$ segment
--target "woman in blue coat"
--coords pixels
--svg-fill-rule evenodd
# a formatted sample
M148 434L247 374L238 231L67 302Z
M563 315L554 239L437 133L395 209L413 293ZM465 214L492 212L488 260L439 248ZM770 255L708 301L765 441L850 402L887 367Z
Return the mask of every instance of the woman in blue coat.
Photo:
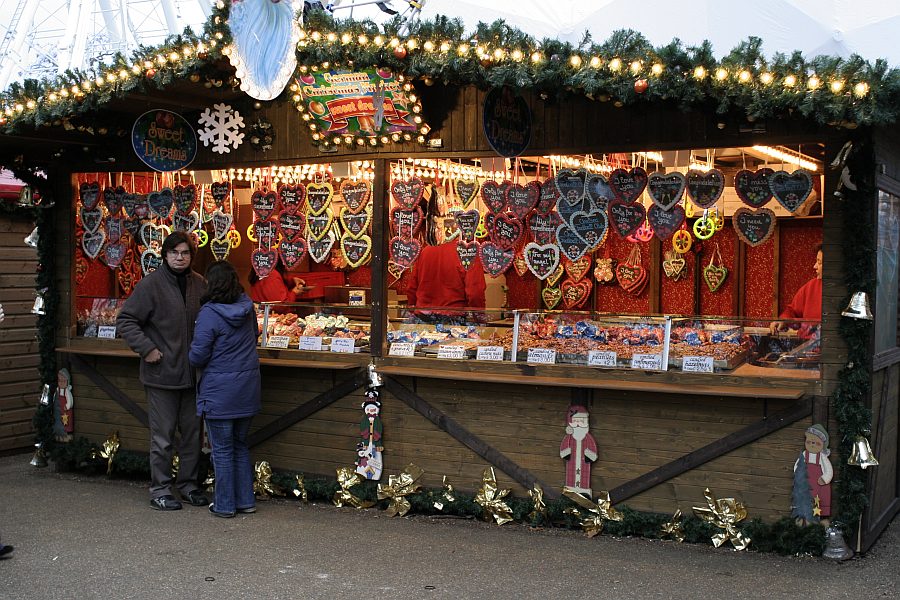
M251 513L256 511L253 487L253 471L247 440L252 418L261 408L261 387L259 361L256 348L258 331L253 303L243 290L233 265L219 260L208 267L206 274L208 288L199 311L189 355L190 363L200 371L197 396L197 414L205 419L215 471L215 501L208 506L211 513L220 517L232 517L237 513Z

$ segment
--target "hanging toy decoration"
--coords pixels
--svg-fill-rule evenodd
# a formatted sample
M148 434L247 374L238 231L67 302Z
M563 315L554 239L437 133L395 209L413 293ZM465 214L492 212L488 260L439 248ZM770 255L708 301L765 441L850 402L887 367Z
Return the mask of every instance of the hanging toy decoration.
M702 216L694 222L693 227L694 235L701 240L706 240L712 237L716 231L716 224L714 220L710 218L708 210L705 210Z
M383 466L382 453L384 449L383 442L383 427L380 415L381 404L379 391L376 387L372 387L366 391L366 398L361 405L365 414L359 425L359 432L361 439L357 445L357 453L356 472L369 480L380 480Z
M692 237L688 231L684 228L682 228L673 235L672 241L673 249L680 254L684 254L688 252L692 245Z

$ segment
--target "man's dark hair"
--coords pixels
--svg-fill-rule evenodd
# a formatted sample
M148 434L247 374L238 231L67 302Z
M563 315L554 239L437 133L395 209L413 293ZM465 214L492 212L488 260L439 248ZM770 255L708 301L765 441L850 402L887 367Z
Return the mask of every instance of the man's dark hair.
M162 245L161 252L164 258L169 252L175 251L177 246L183 243L188 244L192 262L195 257L196 249L193 239L189 234L183 231L176 231L167 236Z
M211 264L206 270L207 291L201 299L201 303L212 302L216 303L229 304L236 302L241 295L245 292L238 278L235 268L229 263L225 261L218 261Z

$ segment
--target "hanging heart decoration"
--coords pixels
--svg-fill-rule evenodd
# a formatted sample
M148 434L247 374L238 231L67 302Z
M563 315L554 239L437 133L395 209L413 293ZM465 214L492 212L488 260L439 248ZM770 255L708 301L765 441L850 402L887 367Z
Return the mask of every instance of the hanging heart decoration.
M563 260L563 265L566 272L572 281L579 281L590 271L591 263L591 255L585 255L577 260L573 261L567 259Z
M459 240L456 245L457 253L460 259L461 264L467 272L474 262L478 254L479 244L472 240Z
M789 212L794 213L798 211L813 191L813 179L809 172L802 169L798 169L792 173L781 171L776 172L769 176L769 187L776 200Z
M94 232L85 231L82 236L82 248L86 256L93 260L97 258L106 241L106 233L102 228Z
M418 240L404 238L396 236L391 239L389 244L390 256L390 260L398 265L404 270L410 268L417 259L422 249L422 244Z
M233 222L233 217L231 214L222 212L221 210L217 210L213 215L211 220L213 224L214 239L220 240L225 237L230 229Z
M562 277L565 273L564 268L561 262L560 262L547 278L546 282L548 286L555 286L560 281Z
M330 206L334 191L332 185L328 182L315 182L307 184L306 189L306 198L309 214L318 215L326 211Z
M615 260L609 257L597 258L593 274L595 279L598 283L607 284L613 282L615 279Z
M635 202L642 194L648 183L648 176L645 170L641 167L635 167L627 171L621 168L613 170L610 174L609 179L609 185L617 199L627 204Z
M777 220L774 211L764 208L754 210L744 207L740 207L735 211L732 219L736 233L741 240L752 247L760 245L770 238L774 232Z
M95 181L82 183L79 187L79 195L82 206L89 210L94 209L98 204L100 197L100 188L98 182Z
M602 212L606 212L608 205L615 197L611 187L607 178L601 174L597 173L590 173L586 182L586 193L592 210L598 210Z
M711 253L709 263L705 266L703 271L704 279L710 291L714 293L722 286L728 274L728 270L724 265L718 244L716 244L715 252Z
M121 264L126 254L127 248L123 243L117 242L119 243L107 243L103 251L104 257L103 259L109 268L114 269L118 268Z
M681 205L676 205L671 209L667 210L656 204L649 208L647 216L648 221L652 230L659 239L664 240L669 239L674 233L680 229L685 220L685 211Z
M589 245L576 231L565 224L561 224L556 231L556 237L557 243L563 255L571 260L578 260L587 252Z
M602 244L606 237L608 230L608 220L606 214L597 210L593 210L589 212L578 212L572 215L571 222L572 229L588 244L589 249L595 249Z
M713 206L721 196L724 190L725 184L725 178L723 173L717 169L713 169L701 172L702 171L691 170L686 178L686 188L688 196L693 203L700 208L707 209Z
M251 266L259 278L263 279L269 275L274 269L277 263L277 253L271 249L266 250L258 249L251 252Z
M463 240L470 241L474 239L477 228L480 221L480 212L476 209L470 209L465 211L459 211L454 214L454 218Z
M686 260L682 257L678 255L673 251L667 251L662 265L665 276L675 281L679 280L686 274Z
M539 198L535 208L538 213L542 215L548 214L555 208L560 197L560 193L555 182L555 178L550 177L541 184Z
M117 282L124 296L130 296L136 283L135 278L135 274L132 270L123 268L116 271Z
M341 223L345 230L352 238L357 239L367 232L372 218L372 213L367 210L359 213L354 213L350 211L348 206L344 206L341 210L339 217Z
M522 277L529 272L528 266L524 256L518 253L514 255L513 264L514 269L518 276Z
M734 178L734 185L735 191L742 202L753 208L759 208L765 205L772 199L773 195L769 185L769 178L773 175L775 171L769 168L761 168L754 172L744 169L737 172Z
M646 285L647 275L645 269L640 265L633 265L626 263L620 263L616 268L616 278L621 288L627 292L635 296L640 295Z
M302 184L291 185L287 184L281 184L278 189L278 198L283 212L294 216L301 209L306 200L306 187Z
M481 187L481 191L482 199L488 209L492 213L497 214L503 211L506 206L506 191L509 185L508 181L501 184L490 180L484 182Z
M169 233L169 231L167 227L148 222L144 222L140 228L139 233L139 240L142 245L147 248L161 248L163 242Z
M103 200L108 212L108 217L116 217L122 209L124 205L124 198L126 193L125 188L121 186L117 186L116 188L106 188L103 192Z
M125 219L121 217L117 217L113 218L107 218L105 230L107 234L108 242L113 243L119 242L125 232Z
M453 183L456 194L462 204L463 208L467 209L472 202L476 199L480 188L480 184L478 180L468 180L456 179Z
M139 265L135 265L135 257L134 252L129 246L131 240L121 242L126 246L126 251L121 262L122 270L135 270L135 267L139 268Z
M265 191L256 189L251 196L251 203L252 209L258 221L264 221L269 219L274 213L276 209L278 197L276 193L269 191Z
M514 250L511 248L503 248L492 242L484 242L479 249L479 254L484 272L495 278L506 271L511 266L514 256Z
M278 224L270 220L258 220L253 223L253 228L254 236L258 242L261 249L267 250L272 248L276 244L278 229Z
M301 238L305 231L306 224L306 220L304 216L282 211L278 218L278 225L279 229L285 241L293 241Z
M563 222L557 211L553 211L547 214L536 212L528 218L528 224L533 240L538 244L548 244L553 242L556 230Z
M172 189L164 186L161 190L152 192L147 197L149 206L152 213L161 219L167 219L171 213L174 202L174 195Z
M406 238L410 238L416 235L424 222L424 215L420 206L413 209L407 209L396 207L390 212L391 224L395 235Z
M367 235L363 235L357 238L345 233L340 240L340 246L341 252L348 264L352 268L357 268L366 262L370 255L372 247L372 239Z
M680 201L684 193L686 185L686 178L682 173L678 172L667 173L655 172L648 175L647 191L654 204L664 211L668 211Z
M615 201L611 202L608 209L610 220L619 236L625 238L633 234L644 222L646 218L646 214L644 206L639 203L629 204L617 198Z
M590 209L590 202L586 197L582 201L572 205L562 199L558 201L556 212L561 218L564 223L571 225L571 220L573 215L580 212L588 212Z
M192 212L186 215L175 213L173 217L173 230L177 231L190 232L194 231L198 228L200 219L198 214L196 212Z
M507 210L513 213L520 221L524 221L529 214L534 210L540 198L541 189L539 182L533 181L525 185L515 184L510 184L507 189L506 194L506 204Z
M408 210L412 209L418 206L423 197L425 186L422 180L416 177L406 180L395 180L390 187L391 195L397 205Z
M139 231L141 226L144 222L139 218L133 217L123 219L123 225L125 229L132 237L137 238L139 235Z
M184 215L188 215L196 208L197 194L196 186L193 183L183 186L178 185L173 188L174 204L177 214Z
M145 195L139 195L132 193L126 193L123 197L123 203L126 215L131 218L142 219L146 219L149 215L149 205Z
M560 288L556 287L547 287L542 290L541 294L544 305L548 310L553 310L560 302L562 295Z
M229 182L215 182L211 184L210 193L217 208L224 209L225 202L229 199L231 188Z
M162 258L159 253L151 249L146 249L141 255L141 270L144 276L148 275L162 266Z
M524 224L511 212L508 211L501 214L496 215L493 221L491 232L491 239L499 248L506 249L513 249L518 242L524 232Z
M394 283L400 279L405 269L399 265L395 263L389 261L387 267L387 271L389 278L389 282L390 284Z
M315 240L322 240L328 234L334 218L333 212L329 208L319 214L315 214L311 213L306 215L307 228L308 236ZM310 246L310 253L312 251Z
M586 184L588 177L588 172L583 168L575 170L569 169L562 169L557 172L554 182L559 194L559 200L558 204L567 204L570 206L580 206L585 199L586 191Z
M589 298L592 288L592 282L588 279L577 281L566 279L561 284L560 289L562 296L562 302L564 307L569 310L583 307Z
M75 283L80 286L84 281L87 275L90 265L81 248L76 248L75 255Z
M86 209L85 207L81 207L80 212L81 225L89 232L93 233L97 231L102 223L103 219L103 214L102 209L98 207L91 209Z
M306 241L302 238L298 238L290 240L286 239L282 241L278 248L279 257L282 263L288 270L292 269L303 260L307 252L307 246Z
M217 261L225 260L229 254L232 247L231 241L228 239L214 239L210 241L210 249L213 256Z
M348 211L353 214L358 214L365 210L370 198L370 184L366 181L352 182L348 180L341 185L340 192Z
M538 244L530 241L524 248L524 258L527 269L539 280L546 280L556 270L560 263L560 257L559 248L555 245L551 243L545 244Z
M329 232L321 239L307 239L307 250L312 260L318 264L325 262L329 258L331 250L335 242L335 238L333 233Z

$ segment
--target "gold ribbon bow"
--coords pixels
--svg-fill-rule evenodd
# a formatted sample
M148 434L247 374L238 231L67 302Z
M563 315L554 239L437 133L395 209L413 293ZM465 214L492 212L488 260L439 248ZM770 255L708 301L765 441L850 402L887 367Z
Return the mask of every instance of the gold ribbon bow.
M374 502L362 500L353 494L350 489L363 481L355 470L355 467L341 467L336 470L338 483L341 488L333 495L333 502L337 508L347 505L358 508L369 508L373 506Z
M206 477L203 482L202 486L208 491L213 491L215 483L215 477L214 464L210 463L207 473Z
M729 540L737 551L747 548L751 540L734 526L746 518L748 514L744 504L732 498L717 499L707 487L704 493L707 503L707 507L693 507L694 514L703 520L714 525L723 531L712 536L712 542L717 548Z
M261 461L255 464L255 470L254 493L258 496L266 495L273 496L284 496L284 492L276 485L271 481L272 475L271 467L267 461Z
M177 478L178 471L180 463L180 458L177 452L174 452L172 460L172 471L171 469L173 479Z
M670 536L678 542L680 543L684 541L685 537L682 524L682 514L680 509L677 509L673 515L672 519L661 526L661 533L663 537Z
M387 509L388 516L403 516L411 509L411 505L406 496L416 492L422 487L417 483L425 471L410 462L399 475L390 475L387 485L378 483L377 494L378 500L389 498L391 501Z
M120 446L120 442L117 430L107 440L103 442L102 448L99 451L95 450L92 454L92 458L106 458L108 463L107 470L107 476L111 475L112 467L114 458Z
M455 502L454 489L447 476L445 474L442 478L442 485L443 489L441 495L441 497L449 503ZM443 510L445 504L439 500L432 503L437 510Z
M509 489L499 491L493 467L488 467L483 474L483 484L481 488L477 493L475 497L475 502L482 506L484 519L489 521L492 516L499 526L512 521L513 521L511 508L502 500L510 493Z
M293 491L293 494L297 497L304 503L308 503L308 494L306 488L305 489L304 476L302 475L296 475L295 479L296 481L296 487Z
M529 496L532 498L533 504L533 509L528 516L529 520L533 523L540 519L546 522L547 516L547 507L543 497L544 495L542 488L539 484L535 483L533 489L528 491Z
M613 507L610 501L608 492L600 492L596 504L571 488L563 487L562 494L574 502L580 507L588 511L588 515L584 515L577 509L573 508L567 509L566 513L580 518L582 527L588 537L594 537L602 532L605 521L622 521L623 515Z

